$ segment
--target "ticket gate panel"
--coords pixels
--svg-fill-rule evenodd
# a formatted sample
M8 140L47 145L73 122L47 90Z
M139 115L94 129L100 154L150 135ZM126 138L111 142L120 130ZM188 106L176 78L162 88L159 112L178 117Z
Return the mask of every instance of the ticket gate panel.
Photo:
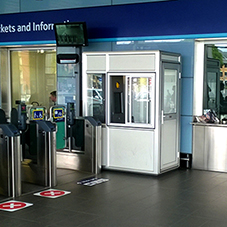
M45 107L33 107L29 109L28 114L29 118L27 119L26 105L19 105L18 109L13 109L11 113L11 122L16 128L20 130L19 147L23 154L15 158L19 162L15 164L18 168L17 173L15 173L17 180L15 184L20 186L21 193L18 186L17 191L21 194L34 192L49 187L55 186L57 182L56 177L56 162L55 151L56 150L52 147L56 145L56 140L55 136L56 126L52 123L45 120L46 112ZM21 127L17 127L20 125L16 123L19 122Z
M56 142L56 147L57 151L59 149L63 149L65 146L65 122L63 121L61 122L57 122L57 127Z
M9 142L9 140L7 141L4 134L2 129L0 127L0 194L4 196L10 196L11 193L9 192L11 191L10 186L10 182L11 176L10 177L11 170L10 172L11 166L11 161L10 163L11 156L8 149L7 150L7 146Z
M57 150L62 149L64 149L66 145L66 125L65 112L66 114L65 106L57 105L58 106L53 106L51 107L49 113L50 111L50 121L55 123L57 128L56 135L56 148Z
M75 119L75 123L72 127L72 137L73 139L71 140L72 144L71 146L73 150L79 150L83 151L84 149L84 119Z
M82 118L84 117L74 118L74 124L72 128L72 133L71 144L72 150L67 149L63 149L64 152L60 151L57 152L57 167L62 168L77 170L87 172L91 172L96 174L100 172L101 168L101 123L96 121L92 117Z
M29 151L30 155L32 153L33 155L31 159L25 159L22 163L22 181L25 182L40 185L45 187L49 185L49 153L49 148L52 150L50 143L52 142L53 132L47 132L49 129L49 131L53 130L48 123L51 123L51 126L53 126L52 122L47 122L43 124L39 124L42 122L40 121L36 121L38 122L29 122L31 123L33 132L32 133L32 138L30 137ZM53 152L52 155L56 155Z
M11 124L0 124L0 200L2 200L8 197L13 197L21 195L21 179L20 164L21 156L20 141L19 132L15 126Z
M38 146L37 141L37 130L36 123L34 122L30 122L29 127L29 128L26 134L30 134L29 135L27 138L27 144L29 144L29 154L32 155L36 155L37 153Z

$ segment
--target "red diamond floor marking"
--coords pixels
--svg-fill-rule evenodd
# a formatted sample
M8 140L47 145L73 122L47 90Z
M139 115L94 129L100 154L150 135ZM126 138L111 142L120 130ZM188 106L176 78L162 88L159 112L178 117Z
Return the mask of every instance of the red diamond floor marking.
M45 191L40 193L41 196L60 196L65 194L65 192L64 191L52 190L48 190L50 191Z
M0 204L0 209L16 209L25 207L27 205L25 203L17 202L7 202L3 204Z
M72 193L70 192L61 190L53 189L48 189L50 190L41 191L43 192L36 193L33 195L49 198L56 198Z
M16 211L29 206L33 205L33 204L21 202L12 200L12 201L5 202L1 204L0 205L0 210L8 211L13 212L11 211Z

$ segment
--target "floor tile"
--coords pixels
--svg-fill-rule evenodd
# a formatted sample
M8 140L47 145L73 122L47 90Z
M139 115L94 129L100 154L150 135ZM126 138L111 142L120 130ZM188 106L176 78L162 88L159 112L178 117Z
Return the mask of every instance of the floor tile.
M43 198L29 193L18 198L18 200L30 203L34 206L12 213L0 211L0 226L35 227L55 227L62 226L69 227L73 226L84 227L132 227L136 226L151 227L182 227L211 227L215 226L219 227L226 226L227 220L226 209L227 211L227 174L207 171L179 169L156 176L105 170L100 173L97 177L110 179L109 181L92 187L77 185L77 181L93 176L91 174L77 171L62 169L57 169L58 184L55 188L72 192L65 196L55 199Z

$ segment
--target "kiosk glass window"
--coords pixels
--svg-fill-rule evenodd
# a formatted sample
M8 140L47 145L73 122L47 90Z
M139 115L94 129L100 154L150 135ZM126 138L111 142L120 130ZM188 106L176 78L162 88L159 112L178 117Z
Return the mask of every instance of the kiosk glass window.
M11 64L11 77L12 81L11 85L12 95L12 106L15 107L15 101L18 100L24 101L28 105L34 102L39 104L48 108L51 104L49 99L49 95L51 91L56 90L56 53L55 49L32 49L30 50L10 50Z
M151 78L141 77L132 77L131 80L131 110L129 110L131 113L131 123L140 123L149 124L151 121L150 117L151 103L151 90L152 90L151 86L152 82L151 83Z
M164 72L164 114L169 114L176 113L177 100L176 91L175 89L177 88L177 77L178 73L176 69L165 69Z
M154 90L155 82L155 73L143 73L139 74L116 75L110 75L109 109L109 124L124 124L128 126L135 127L149 127L154 128L154 112L155 104L154 106L155 94Z
M92 73L88 74L87 75L87 114L88 116L92 116L103 123L105 122L105 92L104 88L105 84L104 80L105 78L105 74L101 74Z

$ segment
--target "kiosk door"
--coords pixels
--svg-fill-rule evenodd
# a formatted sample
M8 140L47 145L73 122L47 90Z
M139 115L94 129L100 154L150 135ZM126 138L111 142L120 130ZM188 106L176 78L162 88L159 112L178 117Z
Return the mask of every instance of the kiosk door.
M179 147L178 143L179 129L179 89L180 65L178 64L163 63L162 88L162 97L161 112L162 116L161 133L161 171L163 171L167 168L178 165L178 157Z

